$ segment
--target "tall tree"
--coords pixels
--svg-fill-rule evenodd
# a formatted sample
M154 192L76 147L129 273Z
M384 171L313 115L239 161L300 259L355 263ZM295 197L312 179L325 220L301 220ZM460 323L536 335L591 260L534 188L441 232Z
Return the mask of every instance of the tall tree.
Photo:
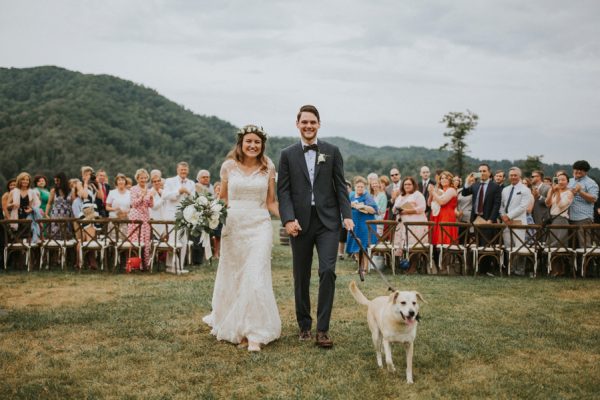
M444 137L450 138L450 141L441 146L439 150L450 150L452 154L448 159L448 169L452 170L462 176L465 174L465 160L467 149L466 136L477 127L479 116L467 109L466 113L460 112L451 112L445 115L440 123L445 123L448 131L444 132Z
M543 170L543 163L542 161L543 155L527 155L527 158L521 163L520 168L522 169L523 177L528 176L535 170Z

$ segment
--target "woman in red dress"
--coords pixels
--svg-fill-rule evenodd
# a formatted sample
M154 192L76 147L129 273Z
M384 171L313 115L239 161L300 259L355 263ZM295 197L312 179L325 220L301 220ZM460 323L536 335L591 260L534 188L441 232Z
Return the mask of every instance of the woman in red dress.
M430 220L436 223L432 230L431 239L431 243L435 245L442 244L449 244L458 237L458 231L456 227L446 227L444 235L439 225L440 222L456 222L457 192L452 183L453 176L449 171L445 171L440 174L438 183L434 188L433 184L429 186L429 195L428 199L431 204L431 211Z

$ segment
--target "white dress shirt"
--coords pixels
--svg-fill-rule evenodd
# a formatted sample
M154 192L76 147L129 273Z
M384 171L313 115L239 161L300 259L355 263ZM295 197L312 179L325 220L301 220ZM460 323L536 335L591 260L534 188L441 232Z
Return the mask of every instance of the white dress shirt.
M314 179L316 162L317 152L313 150L308 150L310 151L304 152L304 156L309 175L311 186L314 184ZM315 205L314 194L311 190L311 205ZM308 145L301 138L301 143L303 148ZM315 140L314 144L317 144L317 140Z

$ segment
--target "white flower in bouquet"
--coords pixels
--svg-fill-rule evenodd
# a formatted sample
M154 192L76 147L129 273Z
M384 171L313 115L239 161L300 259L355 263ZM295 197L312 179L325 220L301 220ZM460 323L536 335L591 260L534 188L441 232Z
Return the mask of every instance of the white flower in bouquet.
M210 229L216 229L218 227L219 223L218 217L216 220L212 218L209 220L209 224L208 224Z
M197 203L202 206L207 206L209 203L208 199L204 196L199 196L197 199Z
M220 205L217 201L213 201L213 202L211 205L211 209L213 214L215 214L216 213L218 215L222 209L223 207L221 203Z
M199 212L195 210L194 209L194 213L192 215L190 220L188 221L194 225L198 225L200 222L202 218L202 214Z
M189 205L183 209L183 217L187 222L192 223L193 223L192 220L194 217L194 215L198 213L194 206L195 205Z

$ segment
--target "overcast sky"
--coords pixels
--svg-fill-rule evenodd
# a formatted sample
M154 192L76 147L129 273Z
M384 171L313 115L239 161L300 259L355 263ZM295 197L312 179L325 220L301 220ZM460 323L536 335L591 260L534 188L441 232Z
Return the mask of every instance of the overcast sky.
M0 0L0 67L23 67L54 65L86 73L114 75L156 89L159 93L199 114L214 115L238 126L252 122L263 126L271 135L297 135L294 117L299 106L308 103L318 106L322 120L321 136L341 136L367 144L403 146L418 145L435 148L444 143L442 117L446 112L472 110L480 116L479 128L468 138L472 157L488 159L521 159L529 155L544 155L544 162L569 162L584 158L598 168L600 161L600 1L509 0L495 1L353 0L325 1L228 0L132 1Z

